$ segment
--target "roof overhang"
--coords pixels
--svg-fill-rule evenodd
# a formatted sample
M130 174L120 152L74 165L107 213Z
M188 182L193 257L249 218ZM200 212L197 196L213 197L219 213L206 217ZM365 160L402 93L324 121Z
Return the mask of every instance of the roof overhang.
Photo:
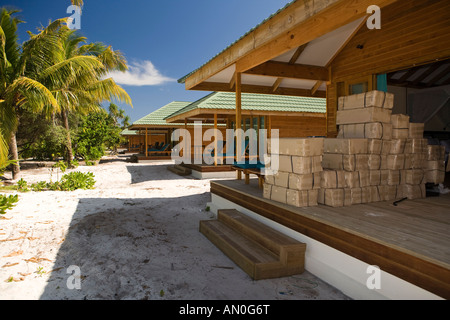
M382 8L397 0L307 0L294 2L244 36L197 70L178 81L185 84L187 90L221 91L228 92L235 92L235 73L241 74L241 92L254 93L317 97L326 97L326 86L330 78L331 71L329 67L333 60L338 54L365 23L368 16L367 10L372 4Z
M231 118L235 116L236 112L234 109L203 109L199 108L180 114L176 115L165 120L169 123L180 123L185 121L189 122L202 121L206 123L213 123L216 114L218 122L226 122L228 118ZM272 116L305 117L309 117L326 118L326 113L304 112L297 112L275 111L254 110L250 110L242 109L241 116Z

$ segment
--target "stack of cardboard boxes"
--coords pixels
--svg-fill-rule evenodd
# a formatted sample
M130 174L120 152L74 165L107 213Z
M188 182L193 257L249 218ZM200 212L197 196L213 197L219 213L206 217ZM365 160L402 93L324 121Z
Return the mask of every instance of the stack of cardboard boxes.
M426 197L425 183L443 183L445 175L444 163L445 147L428 145L428 141L423 139L424 123L411 123L408 115L392 114L394 98L393 94L377 91L339 98L337 121L339 128L339 136L334 138L279 139L279 172L273 175L266 175L263 197L298 207L310 206L320 204L335 207L405 198L414 199Z
M438 145L428 145L427 148L424 172L425 176L425 182L428 183L438 184L442 183L445 179L445 147Z
M264 197L279 202L298 207L314 206L318 204L318 191L321 186L320 182L322 167L322 158L324 142L324 138L307 138L303 139L287 138L280 138L278 148L271 148L269 142L269 151L272 155L277 154L279 162L279 169L274 175L266 175L264 187Z

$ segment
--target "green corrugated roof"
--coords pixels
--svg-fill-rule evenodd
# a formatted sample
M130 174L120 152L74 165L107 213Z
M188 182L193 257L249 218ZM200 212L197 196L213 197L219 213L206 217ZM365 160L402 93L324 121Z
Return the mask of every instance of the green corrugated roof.
M187 78L198 70L216 57L239 41L253 31L266 22L271 19L278 14L286 9L295 2L297 0L293 0L277 11L264 20L259 24L253 28L251 29L242 36L227 47L215 56L198 68L178 80L178 83L184 83Z
M144 117L140 119L133 123L133 126L138 125L167 125L167 122L165 120L166 117L178 111L192 103L190 102L175 101L166 105Z
M292 96L274 95L260 94L242 93L242 110L261 111L299 112L326 113L326 99L322 98L302 97ZM236 102L235 93L231 92L214 92L199 100L190 104L168 116L165 119L191 111L195 109L236 109Z
M122 135L137 135L138 133L139 132L132 130L126 129L122 131L121 134Z

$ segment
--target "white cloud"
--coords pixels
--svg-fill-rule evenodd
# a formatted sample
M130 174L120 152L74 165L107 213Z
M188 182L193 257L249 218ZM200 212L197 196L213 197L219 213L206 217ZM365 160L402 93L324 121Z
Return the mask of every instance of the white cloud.
M116 71L109 74L109 76L112 77L117 84L133 86L151 86L160 85L167 82L173 82L177 80L162 75L155 67L151 61L144 61L142 62L136 62L129 64L129 69L125 72Z

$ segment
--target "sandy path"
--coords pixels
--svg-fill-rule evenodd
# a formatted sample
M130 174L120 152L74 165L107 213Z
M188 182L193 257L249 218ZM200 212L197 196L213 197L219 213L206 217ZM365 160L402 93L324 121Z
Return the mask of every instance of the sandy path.
M93 167L80 167L75 170L94 173L97 181L95 190L68 192L30 192L20 194L20 203L0 219L0 299L5 300L25 299L29 300L42 299L54 300L71 299L119 299L216 300L333 299L348 299L343 294L307 272L298 276L270 280L254 281L197 231L199 220L211 218L211 213L205 210L206 204L210 199L208 180L197 180L178 176L167 170L167 162L148 164L131 164L119 159ZM30 182L50 179L48 168L24 170L24 179ZM76 271L80 271L81 281L76 278Z

